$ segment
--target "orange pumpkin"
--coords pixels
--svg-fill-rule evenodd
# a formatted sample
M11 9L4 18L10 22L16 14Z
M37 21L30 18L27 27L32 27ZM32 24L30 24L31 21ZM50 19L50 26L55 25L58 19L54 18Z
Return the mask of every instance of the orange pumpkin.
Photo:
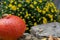
M21 37L25 31L26 29L26 25L24 21L20 18L16 16L12 15L8 15L6 16L1 19L0 20L0 37L4 40L17 40L17 38Z

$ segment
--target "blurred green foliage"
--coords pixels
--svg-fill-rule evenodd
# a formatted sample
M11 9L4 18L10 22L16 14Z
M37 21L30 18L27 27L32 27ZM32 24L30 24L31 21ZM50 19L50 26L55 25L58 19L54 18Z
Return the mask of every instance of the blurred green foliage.
M58 10L52 1L52 0L51 1L43 0L5 0L1 2L2 6L1 14L10 14L18 16L24 20L26 24L27 28L26 27L26 32L29 32L31 27L34 26L38 25L39 24L45 24L49 22L56 22L57 20L57 16Z

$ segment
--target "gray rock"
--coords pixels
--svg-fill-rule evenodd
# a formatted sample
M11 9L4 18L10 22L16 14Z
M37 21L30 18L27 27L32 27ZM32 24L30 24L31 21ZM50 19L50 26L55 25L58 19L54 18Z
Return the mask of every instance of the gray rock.
M36 37L32 37L32 40L40 40Z
M32 34L26 33L22 34L24 35L18 40L47 40L49 35L51 35L55 37L60 37L60 24L59 26L60 23L56 22L51 23L43 24L35 26L32 27L30 33Z
M28 33L24 33L23 37L19 38L19 40L40 40L40 39L31 34Z
M37 37L46 36L47 38L50 34L51 35L55 37L60 37L60 23L56 22L52 22L52 23L43 24L35 26L34 25L31 29L31 34L32 34Z

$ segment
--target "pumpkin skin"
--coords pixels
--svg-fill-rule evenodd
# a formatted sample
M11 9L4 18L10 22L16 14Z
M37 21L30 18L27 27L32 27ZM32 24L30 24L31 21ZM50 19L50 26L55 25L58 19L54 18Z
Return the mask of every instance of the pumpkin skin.
M8 39L9 40L9 38L13 38L18 38L22 36L26 29L26 25L24 21L20 18L16 16L12 15L8 15L4 17L5 18L0 19L0 37L5 38L8 38ZM6 39L4 39L4 40L5 40Z

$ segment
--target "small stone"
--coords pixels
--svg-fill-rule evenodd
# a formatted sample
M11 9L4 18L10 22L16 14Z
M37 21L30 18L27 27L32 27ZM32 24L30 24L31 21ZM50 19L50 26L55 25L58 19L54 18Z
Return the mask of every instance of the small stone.
M31 39L31 35L25 37L26 40L30 40Z
M32 37L32 40L40 40L36 37Z
M42 32L43 30L44 29L40 29L39 32Z

